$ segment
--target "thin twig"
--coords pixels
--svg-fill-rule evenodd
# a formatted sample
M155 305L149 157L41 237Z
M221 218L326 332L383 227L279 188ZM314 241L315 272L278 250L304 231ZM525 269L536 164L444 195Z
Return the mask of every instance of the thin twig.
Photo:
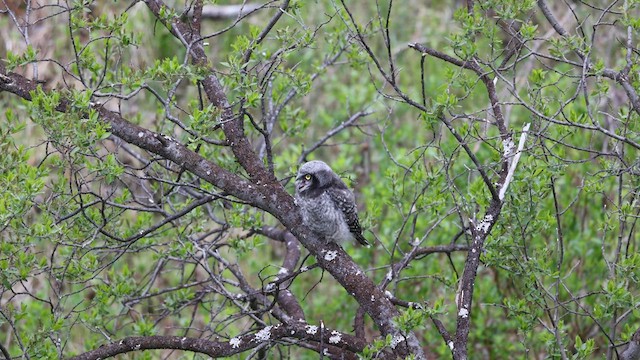
M298 159L298 163L300 164L306 160L307 156L321 146L328 140L346 128L352 126L353 123L360 118L372 114L372 112L363 111L359 111L351 116L348 120L344 121L339 125L328 132L318 141L312 145L302 153Z

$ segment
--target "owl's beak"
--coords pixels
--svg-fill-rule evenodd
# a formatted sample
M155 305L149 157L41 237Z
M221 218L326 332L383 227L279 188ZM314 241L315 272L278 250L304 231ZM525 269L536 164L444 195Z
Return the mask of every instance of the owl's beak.
M306 180L305 181L301 174L300 176L297 177L295 181L296 189L299 191L297 192L301 192L305 190L310 186L310 182Z

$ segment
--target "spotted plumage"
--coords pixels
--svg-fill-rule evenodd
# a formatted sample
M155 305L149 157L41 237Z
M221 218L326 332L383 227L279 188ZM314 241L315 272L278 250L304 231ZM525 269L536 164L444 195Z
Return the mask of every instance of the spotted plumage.
M339 243L351 239L355 239L361 244L367 246L369 245L362 233L362 229L358 218L354 195L340 178L327 164L321 161L311 161L302 165L296 178L296 202L300 206L305 224L317 235L328 241Z

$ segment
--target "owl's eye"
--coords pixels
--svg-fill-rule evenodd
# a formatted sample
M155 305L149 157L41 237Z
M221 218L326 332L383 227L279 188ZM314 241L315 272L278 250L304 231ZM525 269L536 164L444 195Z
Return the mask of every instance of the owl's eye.
M304 177L304 179L308 181L311 180L312 176L310 174L306 174Z

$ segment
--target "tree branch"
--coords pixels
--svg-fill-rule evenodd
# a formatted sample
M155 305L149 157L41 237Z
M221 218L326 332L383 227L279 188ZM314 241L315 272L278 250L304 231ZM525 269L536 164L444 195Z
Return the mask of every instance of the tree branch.
M265 169L261 161L253 150L245 134L243 125L244 117L235 115L222 85L213 71L209 71L209 73L201 82L208 99L213 105L222 111L222 129L231 148L237 160L246 171L251 180L256 184L277 184L277 179ZM151 11L175 37L183 42L194 64L204 67L209 67L207 58L200 34L194 32L192 24L186 24L177 17L168 20L159 15L163 8L169 8L160 0L146 0L145 3Z
M362 117L367 116L371 114L371 112L359 111L351 116L351 117L326 133L322 138L308 148L304 150L298 159L298 163L300 164L306 160L308 155L324 144L328 140L346 128L350 126L357 120Z
M162 336L130 337L104 345L94 350L69 358L69 360L94 360L103 359L130 352L159 349L170 349L188 351L205 354L213 358L227 357L232 356L265 344L269 344L277 340L289 338L319 343L321 342L332 345L334 350L341 348L351 353L361 352L366 344L364 340L334 330L321 333L316 326L301 323L297 326L283 325L267 326L254 333L232 338L228 342L214 341L203 339L174 336Z
M10 360L12 359L9 353L5 347L1 344L0 345L0 351L6 360Z
M620 355L620 360L636 360L640 359L640 328L634 332L631 338L627 347Z
M300 257L300 249L298 240L288 231L279 229L272 227L264 226L257 232L273 239L285 243L287 249L281 270L278 275L286 276L293 273ZM304 312L298 301L291 291L286 288L292 281L286 281L280 285L277 295L277 303L295 320L302 320L306 319Z

